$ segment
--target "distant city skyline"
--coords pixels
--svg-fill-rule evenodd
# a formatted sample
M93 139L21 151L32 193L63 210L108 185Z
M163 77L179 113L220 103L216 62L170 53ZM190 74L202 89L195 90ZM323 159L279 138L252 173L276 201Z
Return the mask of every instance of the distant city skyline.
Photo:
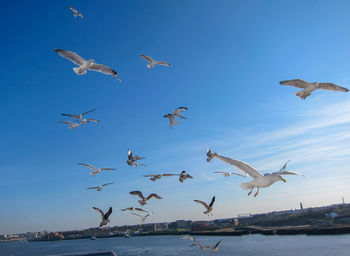
M2 8L1 27L4 68L0 70L2 80L0 90L2 126L1 131L0 178L0 227L3 234L48 230L57 231L97 227L102 217L91 207L98 207L104 211L113 206L109 226L138 224L140 219L120 209L139 206L136 197L128 194L133 190L140 190L146 194L157 193L163 200L150 200L144 208L155 213L149 217L149 222L170 222L179 219L203 220L226 218L245 213L257 213L298 208L301 201L305 208L340 203L350 197L350 132L350 93L345 93L317 90L304 101L296 97L296 88L281 86L279 81L298 78L308 81L331 82L350 89L350 36L349 1L277 1L210 1L206 0L148 1L73 1L69 2L40 0L34 3L5 1ZM209 164L205 158L207 148L222 155L247 162L261 172L277 171L290 159L289 169L307 175L303 177L286 176L287 183L278 182L260 192L257 198L247 196L248 191L240 188L238 184L251 179L236 176L224 177L214 171L239 171L215 158ZM118 71L121 83L109 76L93 71L79 77L72 69L73 65L56 54L54 48L76 51L87 59L93 59ZM60 113L81 113L95 108L89 117L102 121L71 130L57 121L69 120ZM188 107L185 121L169 129L169 120L162 116L181 106ZM166 177L153 182L141 175L163 173L180 173L183 169L195 178L180 183L177 177ZM171 67L157 66L150 70L146 67L147 63L140 57L141 53L172 63ZM215 195L216 199L212 217L204 216L202 207L192 200L208 201ZM127 165L128 149L146 158L142 161L146 166L132 167ZM102 172L94 177L89 174L90 170L76 163L88 163L94 166L116 168L116 171ZM100 192L84 188L114 182ZM69 4L85 15L83 19L74 17Z

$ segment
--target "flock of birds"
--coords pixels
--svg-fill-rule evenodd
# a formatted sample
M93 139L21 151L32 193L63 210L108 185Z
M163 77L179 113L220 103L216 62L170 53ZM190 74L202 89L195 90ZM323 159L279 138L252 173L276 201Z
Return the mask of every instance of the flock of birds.
M207 163L216 158L240 170L244 174L233 172L217 171L213 173L222 174L225 178L233 175L253 178L248 182L239 184L241 188L249 190L248 196L252 194L255 187L257 189L254 198L258 195L260 188L266 188L278 181L286 182L282 175L292 175L305 176L296 172L286 170L288 162L277 172L263 174L243 161L222 156L216 153L212 153L210 149L207 149ZM86 60L74 52L60 49L54 49L59 55L73 62L78 66L73 68L74 72L79 75L87 74L87 70L100 72L111 76L121 81L118 76L118 72L105 65L96 63L93 59ZM348 92L348 89L331 83L317 83L319 82L310 83L299 79L280 81L281 85L292 86L303 89L297 92L296 96L302 99L306 99L315 90L320 89L333 91ZM69 118L74 118L76 122L68 121L59 121L59 123L67 124L73 130L80 126L84 125L91 122L98 123L100 120L84 117L97 109L93 109L81 114L60 114ZM143 176L154 182L164 177L178 176L181 183L188 179L194 178L184 170L180 173L176 174L149 174ZM181 114L189 108L183 106L176 109L171 113L163 115L170 120L169 129L182 122L176 120L176 118L187 119ZM132 214L140 218L143 224L153 212L136 207L128 207L120 210L124 212L128 210ZM140 206L144 206L152 199L162 199L162 197L153 192L146 197L141 191L132 191L128 193L137 196ZM144 164L137 162L146 158L136 155L134 156L131 150L128 150L128 154L127 165L135 167L144 166ZM155 60L148 56L141 54L139 56L148 62L147 67L152 70L157 64L169 67L172 65L166 62ZM109 218L112 213L112 208L111 206L105 214L100 208L93 207L93 209L100 213L102 218L99 227L103 227L110 222ZM191 246L196 246L202 250L209 249L213 251L217 251L221 241L220 239L215 246L203 246L191 236L184 236L183 239L189 239L194 242ZM209 204L200 200L193 200L205 208L204 214L209 216L212 213L215 201L215 196L213 196ZM94 176L103 171L112 171L116 169L112 168L97 168L89 164L81 163L77 164L91 169L90 174ZM93 190L100 191L106 186L113 184L113 181L102 185L85 188ZM78 17L85 18L82 14L72 7L68 8L74 12L74 17Z

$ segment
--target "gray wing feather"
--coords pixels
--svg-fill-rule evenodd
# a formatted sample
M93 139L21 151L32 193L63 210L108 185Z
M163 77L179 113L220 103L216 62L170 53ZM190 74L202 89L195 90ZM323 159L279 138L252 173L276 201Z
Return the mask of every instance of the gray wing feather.
M78 65L82 65L85 61L84 59L74 52L70 51L67 51L59 49L55 49L56 52L61 56L69 60Z
M293 86L299 88L306 88L309 84L309 83L301 79L293 79L295 80L291 80L281 81L280 84L283 85Z
M114 70L107 66L100 64L93 63L88 69L90 70L97 71L102 73L107 74L114 76L118 75L118 73Z
M349 90L347 88L336 85L332 83L319 83L318 88L318 89L322 89L326 90L335 91L348 92Z

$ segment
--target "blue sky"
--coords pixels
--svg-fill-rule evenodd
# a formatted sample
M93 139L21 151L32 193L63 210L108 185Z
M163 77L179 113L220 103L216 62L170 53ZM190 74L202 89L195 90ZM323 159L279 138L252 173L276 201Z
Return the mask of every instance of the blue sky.
M1 233L49 230L66 230L96 227L101 219L91 206L107 209L111 205L115 211L111 217L111 225L135 224L140 222L136 217L118 210L130 206L137 206L137 200L127 192L137 189L147 193L156 192L165 199L150 201L146 208L155 212L150 221L173 221L177 219L207 219L201 206L194 203L193 199L208 201L215 194L217 199L213 218L232 217L242 213L252 213L297 208L301 200L305 207L339 203L342 196L350 201L350 177L348 165L350 158L350 107L349 94L324 91L317 91L304 101L295 96L296 88L280 86L278 81L299 78L309 81L332 82L350 88L350 21L348 17L350 6L349 1L180 1L58 1L5 1L1 11L2 57L4 67L0 70L1 84L0 88L1 114L3 123L1 127L0 182L1 203L0 221ZM251 198L239 186L239 182L247 182L249 178L215 176L212 171L234 169L215 159L210 163L205 162L205 152L207 147L220 154L245 161L263 172L277 171L286 160L292 160L290 168L305 174L308 178L286 177L288 183L277 183L269 188L261 190L258 198ZM54 48L76 51L81 56L112 67L120 73L121 82L94 71L82 76L77 76L71 68L75 65L55 54ZM88 116L102 121L98 124L91 123L72 132L56 121L65 120L59 113L81 113L94 108L98 109ZM171 177L153 183L140 175L152 173L179 172L184 169L196 178L181 183ZM187 106L186 121L170 130L167 126L169 121L162 116L180 106ZM128 148L145 157L146 167L134 168L127 166L126 161ZM160 66L148 71L145 61L138 57L142 53L172 63L172 68ZM100 167L115 167L117 171L102 173L95 177L90 176L87 168L75 164L85 162ZM116 182L100 193L83 189L111 181ZM73 6L85 15L85 19L74 18L67 5Z

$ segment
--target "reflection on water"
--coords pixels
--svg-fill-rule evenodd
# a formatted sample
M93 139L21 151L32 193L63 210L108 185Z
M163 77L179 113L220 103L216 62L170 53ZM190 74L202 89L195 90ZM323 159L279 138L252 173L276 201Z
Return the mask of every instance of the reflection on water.
M19 256L37 256L50 255L62 253L97 251L113 250L120 256L145 256L149 255L156 256L163 256L167 255L171 256L186 255L196 256L209 255L218 255L277 256L310 256L316 255L320 256L327 255L348 256L350 251L350 235L320 236L307 236L303 235L289 236L274 236L253 235L249 236L234 237L210 236L196 236L197 241L205 245L214 245L218 240L223 239L222 243L218 251L214 253L209 250L202 251L195 247L190 247L192 241L188 240L184 240L179 236L156 236L142 237L120 238L109 238L93 240L73 240L50 242L18 242L0 243L0 256L6 256L12 255Z

